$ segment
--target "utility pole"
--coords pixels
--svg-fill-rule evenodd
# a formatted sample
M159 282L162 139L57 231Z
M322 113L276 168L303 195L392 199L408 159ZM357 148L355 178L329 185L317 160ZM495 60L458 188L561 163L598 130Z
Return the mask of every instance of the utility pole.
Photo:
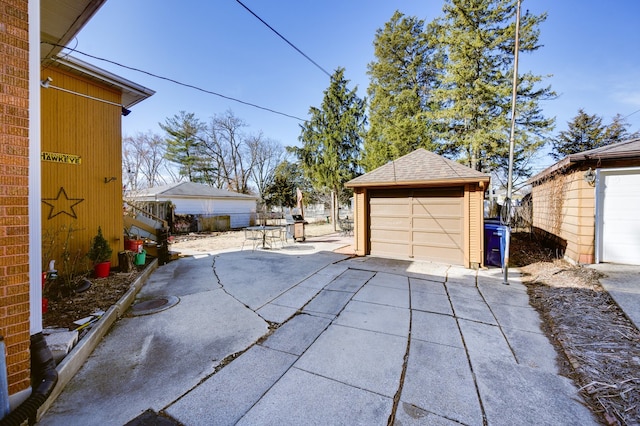
M508 168L507 191L506 197L502 209L501 219L506 228L507 233L506 238L505 251L503 263L504 280L502 284L509 285L508 278L508 268L510 244L511 233L510 224L512 209L511 203L513 186L512 184L515 141L515 128L518 73L519 43L520 17L521 0L517 1L516 19L514 57L514 62L512 92L511 125L509 147L509 161Z

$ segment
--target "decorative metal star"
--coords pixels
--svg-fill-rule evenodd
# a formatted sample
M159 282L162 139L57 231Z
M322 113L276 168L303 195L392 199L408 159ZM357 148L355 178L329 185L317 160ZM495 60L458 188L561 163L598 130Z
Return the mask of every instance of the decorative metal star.
M77 220L77 216L74 207L85 199L81 198L69 198L64 188L60 187L58 194L55 198L46 198L42 199L43 203L47 204L50 208L48 219L51 219L60 214L65 214Z

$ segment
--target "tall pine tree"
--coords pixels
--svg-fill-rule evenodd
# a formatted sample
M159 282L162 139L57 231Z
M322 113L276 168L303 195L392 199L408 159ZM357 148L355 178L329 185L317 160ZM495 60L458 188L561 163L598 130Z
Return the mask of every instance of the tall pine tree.
M365 102L356 95L357 88L350 91L347 86L349 82L344 76L344 68L338 68L331 77L329 88L324 91L324 98L320 108L310 107L311 118L302 125L299 140L303 146L294 150L300 161L305 176L312 181L316 191L330 192L334 195L332 207L336 205L335 200L343 189L343 184L359 174L359 153L362 145L361 140L366 120L365 113ZM335 225L336 213L334 209L332 216Z
M476 170L494 170L508 154L514 50L516 0L446 0L442 17L431 23L431 29L437 36L437 44L441 54L446 57L439 86L433 90L433 101L440 106L432 111L432 118L437 124L432 128L438 130L436 136L440 142L442 150L450 153ZM544 144L543 135L552 130L554 120L543 117L538 102L556 96L549 87L537 87L543 78L528 72L518 76L516 119L516 149L526 157L531 155ZM532 15L527 13L521 18L520 35L520 53L528 53L538 50L539 24L546 19L546 15Z
M431 150L435 149L429 134L429 123L425 116L430 100L430 93L435 83L435 70L427 36L424 30L424 22L414 17L406 17L397 10L382 29L377 30L373 44L376 59L368 65L368 73L371 78L368 89L369 105L369 128L365 137L363 163L365 170L369 171L421 147Z

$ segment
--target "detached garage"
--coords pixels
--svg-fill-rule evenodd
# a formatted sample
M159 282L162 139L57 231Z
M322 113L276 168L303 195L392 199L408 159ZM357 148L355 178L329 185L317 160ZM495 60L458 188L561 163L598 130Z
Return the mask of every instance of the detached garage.
M640 222L637 218L640 211L640 139L634 139L579 153L569 155L529 180L532 187L533 231L550 240L563 250L565 258L576 263L596 263L605 262L640 265Z
M423 149L419 149L411 153L350 181L345 186L354 189L355 219L354 233L356 254L405 259L425 260L474 267L483 265L483 208L484 192L490 180L489 175L474 170Z
M257 197L216 188L204 184L189 182L181 182L163 186L155 187L142 190L127 197L128 200L140 203L170 202L175 206L174 213L184 215L192 215L198 218L199 223L209 218L226 218L226 229L247 227L255 222Z

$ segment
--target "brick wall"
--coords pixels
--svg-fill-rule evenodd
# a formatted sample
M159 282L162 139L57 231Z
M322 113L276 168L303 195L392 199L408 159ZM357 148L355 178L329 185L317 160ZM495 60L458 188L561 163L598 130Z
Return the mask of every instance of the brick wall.
M0 0L0 211L0 334L4 336L7 351L6 355L10 395L30 387L29 320L29 251L28 180L29 131L28 98L29 61L28 26L28 0Z

